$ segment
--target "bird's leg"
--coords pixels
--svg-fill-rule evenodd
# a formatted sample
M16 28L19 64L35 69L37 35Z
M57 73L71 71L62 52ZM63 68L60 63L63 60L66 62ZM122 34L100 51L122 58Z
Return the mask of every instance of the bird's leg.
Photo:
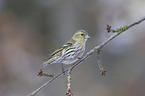
M63 68L63 63L61 63L62 67L62 72L65 76L64 66Z

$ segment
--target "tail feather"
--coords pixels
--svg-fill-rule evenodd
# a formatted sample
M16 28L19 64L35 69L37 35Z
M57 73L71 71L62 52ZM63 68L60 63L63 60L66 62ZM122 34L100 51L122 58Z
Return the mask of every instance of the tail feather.
M53 64L49 61L47 61L41 64L41 69L40 67L41 70L46 67L50 64Z
M51 56L44 58L44 62L45 61L49 59L53 57Z
M46 63L42 63L41 66L40 70L41 70L49 65Z
M46 67L50 64L53 64L55 60L52 58L47 61L41 64L41 66L40 70L41 70Z
M55 63L59 63L59 61L63 58L57 57L53 57L55 58L52 58L45 62L41 64L41 66L40 70L41 70L51 64Z

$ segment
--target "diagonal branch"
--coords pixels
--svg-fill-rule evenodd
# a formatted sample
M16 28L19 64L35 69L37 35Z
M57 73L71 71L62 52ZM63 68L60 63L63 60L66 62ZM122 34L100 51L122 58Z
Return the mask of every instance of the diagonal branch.
M141 23L141 22L145 21L145 17L127 26L121 27L114 30L115 29L111 29L112 32L117 32L115 33L109 38L105 41L99 45L95 47L88 52L87 52L85 56L84 56L80 59L73 65L69 68L68 69L64 70L64 72L58 74L58 75L54 77L50 80L45 83L40 87L28 95L26 96L34 96L40 91L44 88L49 84L63 75L65 71L66 73L68 70L69 69L73 70L75 68L88 58L95 53L99 51L97 50L100 50L113 39L125 31L134 26ZM111 28L110 26L109 28Z

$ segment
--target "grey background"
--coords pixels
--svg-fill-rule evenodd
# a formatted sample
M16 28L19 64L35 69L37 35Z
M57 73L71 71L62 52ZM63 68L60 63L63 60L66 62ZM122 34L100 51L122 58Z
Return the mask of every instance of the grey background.
M112 35L111 33L109 34L104 30L107 24L111 25L114 28L129 24L145 16L145 0L0 0L0 96L24 96L31 92L37 88L45 82L51 78L44 77L40 78L36 76L42 62L45 57L68 41L77 30L82 29L87 31L91 38L87 41L86 51L88 51L95 46L101 43ZM73 70L72 75L72 91L75 96L145 96L145 74L145 43L145 22L133 27L110 42L103 50L101 56L102 63L104 67L108 72L105 77L100 76L99 67L98 69L96 58L96 54L92 56L75 69ZM66 76L63 76L52 83L39 93L38 92L38 96L63 96L66 92ZM61 64L54 64L47 67L44 71L48 73L58 74L61 70ZM70 66L65 66L66 68Z

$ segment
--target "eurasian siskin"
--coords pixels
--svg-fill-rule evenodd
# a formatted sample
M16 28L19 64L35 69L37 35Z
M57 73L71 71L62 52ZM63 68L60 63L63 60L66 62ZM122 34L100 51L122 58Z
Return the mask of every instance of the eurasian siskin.
M41 71L43 71L41 70L51 64L55 63L59 63L66 64L66 65L71 64L75 62L80 58L81 58L85 51L85 45L88 38L91 38L87 35L89 34L84 30L80 30L76 32L71 39L71 40L68 41L68 42L58 49L51 54L50 55L49 57L45 58L47 60L43 63L42 64L40 70Z

